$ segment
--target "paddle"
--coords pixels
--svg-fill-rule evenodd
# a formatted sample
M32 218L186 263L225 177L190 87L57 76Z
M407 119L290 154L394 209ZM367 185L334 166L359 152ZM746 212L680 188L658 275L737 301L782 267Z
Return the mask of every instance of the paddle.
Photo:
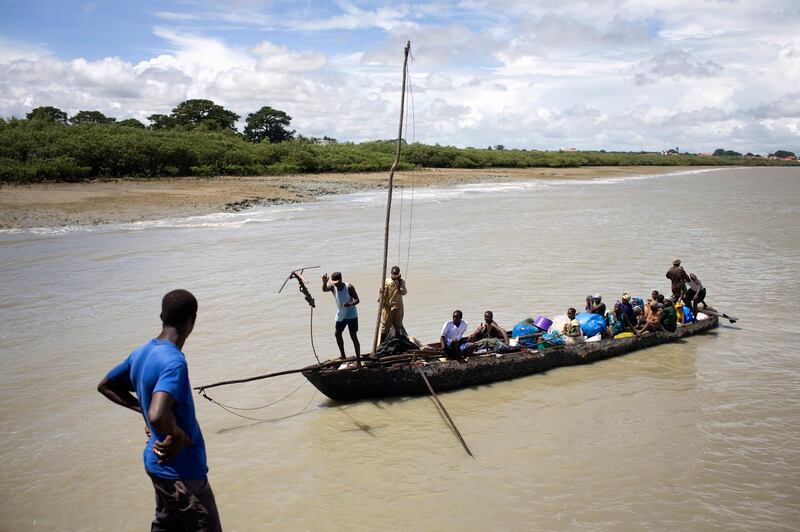
M730 316L724 313L720 313L711 307L706 306L706 307L702 309L698 309L698 312L701 312L711 316L721 317L727 319L732 323L736 323L738 319L737 317Z
M430 393L452 429L467 453L470 457L474 458L474 456L466 443L457 427L442 403L439 399L421 367L417 368Z

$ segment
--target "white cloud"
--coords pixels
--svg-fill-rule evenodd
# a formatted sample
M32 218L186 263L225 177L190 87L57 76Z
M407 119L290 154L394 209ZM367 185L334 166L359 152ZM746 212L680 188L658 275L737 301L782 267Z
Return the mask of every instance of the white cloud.
M321 17L306 5L279 14L271 2L239 0L234 10L206 2L188 3L186 11L166 10L154 14L163 24L153 30L165 49L137 63L110 56L97 59L59 57L41 45L0 40L0 114L20 116L36 105L56 105L71 114L82 109L96 109L120 118L166 112L186 98L209 98L244 116L265 104L286 111L294 118L292 126L305 135L329 135L346 141L393 137L399 105L402 47L412 40L411 80L414 85L415 140L440 144L537 148L658 149L671 145L703 152L719 147L763 152L800 146L800 39L797 35L798 6L789 0L720 3L677 0L522 1L445 0L387 7L341 2L337 11ZM295 37L277 45L277 39L232 43L207 33L210 21L242 27L275 28ZM325 52L304 50L306 36L331 44ZM338 51L338 42L347 42L347 53Z

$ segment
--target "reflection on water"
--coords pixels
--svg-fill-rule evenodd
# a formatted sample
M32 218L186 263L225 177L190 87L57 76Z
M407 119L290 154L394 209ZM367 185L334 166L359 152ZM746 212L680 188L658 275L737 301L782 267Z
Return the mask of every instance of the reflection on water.
M207 442L212 481L225 526L233 530L377 528L468 529L622 529L795 528L800 520L800 367L792 341L800 332L786 296L800 290L800 171L760 168L583 182L478 185L416 192L411 245L407 245L410 194L404 194L404 227L393 227L390 259L407 271L406 327L417 337L431 342L456 307L473 328L487 308L506 327L529 315L557 315L599 290L611 304L624 289L640 296L668 286L663 274L676 254L706 283L712 304L741 318L736 326L599 363L446 393L440 396L477 458L469 460L428 397L336 404L314 390L297 375L212 390L212 397L223 404L248 408L287 398L264 410L240 411L258 422L232 416L199 396L196 404ZM63 231L6 232L0 236L4 298L0 303L0 421L3 463L0 529L104 529L137 530L146 526L152 512L152 489L139 461L144 440L142 418L106 402L93 388L105 371L158 330L158 303L164 291L181 286L193 290L200 302L198 324L186 347L194 385L312 364L307 305L294 290L276 293L290 269L319 263L323 270L307 272L318 303L314 318L315 345L322 356L333 356L333 303L318 287L321 271L340 270L361 292L361 345L371 343L384 213L381 194L371 192L327 199L320 203L187 219Z

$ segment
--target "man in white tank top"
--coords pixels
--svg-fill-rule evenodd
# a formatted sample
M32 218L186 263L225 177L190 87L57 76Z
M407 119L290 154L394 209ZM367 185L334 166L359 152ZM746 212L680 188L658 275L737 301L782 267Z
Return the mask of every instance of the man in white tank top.
M357 336L358 326L358 314L356 305L360 302L355 288L348 283L343 283L341 272L333 272L330 277L330 282L327 272L322 277L322 291L327 292L332 292L337 308L335 331L336 342L342 359L346 358L342 334L345 328L348 328L356 356L356 365L360 367L360 344Z

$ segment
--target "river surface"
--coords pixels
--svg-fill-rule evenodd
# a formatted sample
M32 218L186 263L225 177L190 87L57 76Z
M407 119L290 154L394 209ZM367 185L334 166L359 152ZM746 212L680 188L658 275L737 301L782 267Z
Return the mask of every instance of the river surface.
M196 404L208 451L211 481L226 530L645 530L797 530L800 526L800 329L796 301L800 288L800 169L748 167L631 178L474 185L415 191L412 212L411 191L396 192L390 261L399 263L408 281L405 327L421 340L434 341L453 310L460 307L472 330L487 308L507 327L528 316L561 314L596 291L611 305L623 290L644 296L652 289L669 290L664 275L675 255L707 285L709 302L741 320L702 336L591 364L440 395L476 457L468 458L428 397L336 404L296 375L213 390L212 397L225 404L252 408L287 397L269 408L241 412L260 421L237 418L199 397ZM196 327L185 347L193 385L313 364L309 340L309 309L293 281L280 295L277 291L292 268L320 265L306 273L318 302L314 320L315 345L322 358L334 356L334 300L319 290L321 272L338 270L360 291L361 343L368 351L374 326L383 234L384 194L371 192L328 198L318 203L138 224L0 233L1 274L0 330L0 530L143 530L153 514L153 489L142 468L143 422L138 415L110 403L94 390L99 379L134 348L159 333L160 296L174 287L190 289L201 303Z

